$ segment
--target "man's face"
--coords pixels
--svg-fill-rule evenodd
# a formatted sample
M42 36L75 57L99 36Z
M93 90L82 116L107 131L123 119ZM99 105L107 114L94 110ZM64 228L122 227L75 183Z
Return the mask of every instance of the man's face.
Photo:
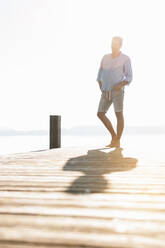
M121 47L120 41L116 39L113 39L111 45L112 51L119 51Z

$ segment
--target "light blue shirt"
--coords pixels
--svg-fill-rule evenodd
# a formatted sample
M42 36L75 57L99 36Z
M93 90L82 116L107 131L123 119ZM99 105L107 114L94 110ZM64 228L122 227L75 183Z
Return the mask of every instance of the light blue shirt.
M103 91L108 91L113 89L114 85L115 85L125 80L128 81L128 85L131 83L132 79L132 72L131 61L129 57L120 51L119 55L117 57L113 58L112 57L112 53L106 54L103 57L101 61L99 70L97 76L97 81L101 81L102 84L101 89ZM124 86L123 89L124 91Z

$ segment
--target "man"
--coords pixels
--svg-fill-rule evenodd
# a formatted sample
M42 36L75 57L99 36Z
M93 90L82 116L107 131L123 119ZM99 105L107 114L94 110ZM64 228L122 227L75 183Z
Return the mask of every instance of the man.
M102 58L96 81L97 80L100 88L102 92L98 108L97 115L98 117L103 123L110 133L112 138L110 143L105 147L120 147L120 141L122 134L124 126L123 108L124 92L125 85L129 85L132 80L132 70L130 58L126 55L121 52L120 50L122 46L123 40L120 36L113 36L111 45L112 53L105 54ZM113 102L114 110L116 115L117 121L117 132L115 132L111 123L109 119L105 115L109 108Z

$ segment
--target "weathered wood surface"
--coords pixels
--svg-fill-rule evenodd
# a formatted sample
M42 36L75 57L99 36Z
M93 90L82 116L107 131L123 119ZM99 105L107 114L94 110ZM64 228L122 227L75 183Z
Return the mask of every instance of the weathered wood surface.
M165 248L165 179L164 160L150 160L150 157L145 157L137 152L136 156L129 155L129 151L125 152L119 149L118 150L87 147L82 148L60 148L42 151L0 156L0 248L59 247L59 248L74 247L87 247L92 248L96 247L139 248Z

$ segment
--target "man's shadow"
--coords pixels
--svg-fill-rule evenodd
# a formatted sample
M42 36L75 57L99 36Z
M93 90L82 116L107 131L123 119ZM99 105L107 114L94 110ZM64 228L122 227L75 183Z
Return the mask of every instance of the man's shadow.
M86 174L81 176L74 181L72 183L64 192L75 194L105 192L110 188L109 180L107 181L103 174L109 174L114 172L125 171L135 168L138 160L134 158L127 157L123 157L122 148L117 148L109 152L104 152L100 150L107 150L107 148L102 148L104 149L100 149L88 150L87 156L85 155L69 159L63 168L63 170L68 171L80 171Z

